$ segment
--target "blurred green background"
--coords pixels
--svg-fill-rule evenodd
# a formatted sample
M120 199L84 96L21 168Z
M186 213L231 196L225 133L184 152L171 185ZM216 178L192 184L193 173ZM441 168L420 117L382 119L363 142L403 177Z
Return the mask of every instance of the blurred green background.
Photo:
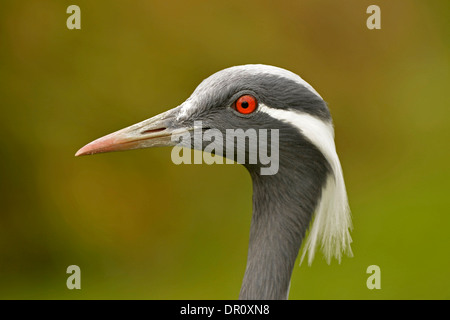
M294 268L289 299L450 299L449 124L449 71L450 43L449 1L358 1L127 1L2 1L0 5L0 299L237 299L245 268L251 212L251 180L243 166L174 165L170 160L170 147L75 158L74 153L87 142L183 103L201 80L224 67L250 63L262 63L283 67L297 73L313 85L328 103L335 121L337 145L345 175L353 218L353 257L327 265L320 252L310 268L305 263ZM81 268L81 290L66 289L66 268L73 263ZM67 7L72 3L81 7L81 30L66 29ZM382 30L368 30L366 8L371 4L380 5ZM381 290L368 290L366 268L375 264L381 267Z

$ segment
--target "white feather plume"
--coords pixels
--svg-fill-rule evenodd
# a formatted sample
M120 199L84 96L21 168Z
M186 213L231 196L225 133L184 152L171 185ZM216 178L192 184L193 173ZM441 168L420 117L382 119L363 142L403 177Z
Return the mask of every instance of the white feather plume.
M334 130L332 124L311 115L292 110L284 110L271 108L264 105L260 105L259 110L277 119L291 124L299 129L304 136L320 150L331 166L332 172L327 179L326 184L323 188L321 198L317 206L311 227L307 238L303 247L303 252L301 258L301 263L308 251L308 263L310 266L313 260L319 244L325 256L327 263L331 263L331 258L336 258L340 263L343 252L352 257L350 229L352 229L351 215L348 203L346 189L341 166L336 150L334 140Z

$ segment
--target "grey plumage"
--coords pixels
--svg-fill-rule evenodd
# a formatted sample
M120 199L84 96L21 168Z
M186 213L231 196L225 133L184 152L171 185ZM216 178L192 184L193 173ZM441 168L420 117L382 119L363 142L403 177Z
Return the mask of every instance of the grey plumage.
M342 172L334 146L331 116L326 104L318 93L298 76L284 69L261 65L246 65L229 68L218 72L203 81L183 104L162 114L97 140L79 150L77 155L147 147L175 145L167 136L176 132L192 132L195 121L202 121L203 129L213 128L222 132L225 141L227 129L271 129L279 129L279 170L275 175L260 175L261 162L244 164L251 176L253 184L253 212L250 233L247 264L239 297L241 299L287 299L290 280L296 258L315 211L319 211L317 227L312 230L313 238L307 247L312 251L310 262L320 239L328 260L334 255L340 260L341 251L348 250L351 254L350 245L351 240L348 230L351 224ZM231 106L240 97L247 94L254 96L259 104L258 111L250 114L240 114ZM248 145L244 145L245 151L248 157ZM199 148L192 143L186 146ZM334 204L336 215L332 216Z
M251 225L247 265L240 295L240 299L286 299L293 267L308 226L321 195L321 191L330 168L322 154L299 134L287 130L286 136L281 135L280 141L291 141L287 144L280 145L280 165L279 172L275 175L261 176L256 168L249 168L253 183L253 213Z

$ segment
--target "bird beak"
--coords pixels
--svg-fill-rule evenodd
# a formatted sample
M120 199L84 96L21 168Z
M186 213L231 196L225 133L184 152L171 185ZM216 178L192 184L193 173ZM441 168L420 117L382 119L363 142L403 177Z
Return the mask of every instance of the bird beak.
M107 135L96 140L86 145L76 152L75 156L88 155L116 151L120 151L144 148L167 146L172 146L177 144L171 139L172 135L177 135L192 129L189 128L181 128L173 129L173 125L176 121L176 116L180 108L177 107L146 120Z

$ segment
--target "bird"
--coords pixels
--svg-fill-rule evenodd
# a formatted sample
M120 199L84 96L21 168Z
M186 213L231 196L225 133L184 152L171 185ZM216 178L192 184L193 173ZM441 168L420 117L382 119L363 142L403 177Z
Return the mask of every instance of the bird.
M213 128L226 135L226 129L278 130L278 148L279 164L276 174L262 174L261 168L266 165L259 160L255 163L242 163L249 173L252 181L252 212L246 266L238 298L242 300L284 300L289 298L290 283L296 260L301 255L300 264L306 257L310 266L319 247L329 265L334 258L340 263L343 255L353 256L351 245L352 220L342 168L336 149L334 137L334 125L328 105L315 89L297 74L281 67L262 64L246 64L229 67L214 73L199 83L189 98L176 107L160 114L97 139L78 150L76 156L153 147L176 146L176 141L171 136L182 133L192 133L195 129L195 124L201 121L203 128ZM204 144L185 143L185 147L204 150ZM248 154L248 144L239 144L233 148Z

